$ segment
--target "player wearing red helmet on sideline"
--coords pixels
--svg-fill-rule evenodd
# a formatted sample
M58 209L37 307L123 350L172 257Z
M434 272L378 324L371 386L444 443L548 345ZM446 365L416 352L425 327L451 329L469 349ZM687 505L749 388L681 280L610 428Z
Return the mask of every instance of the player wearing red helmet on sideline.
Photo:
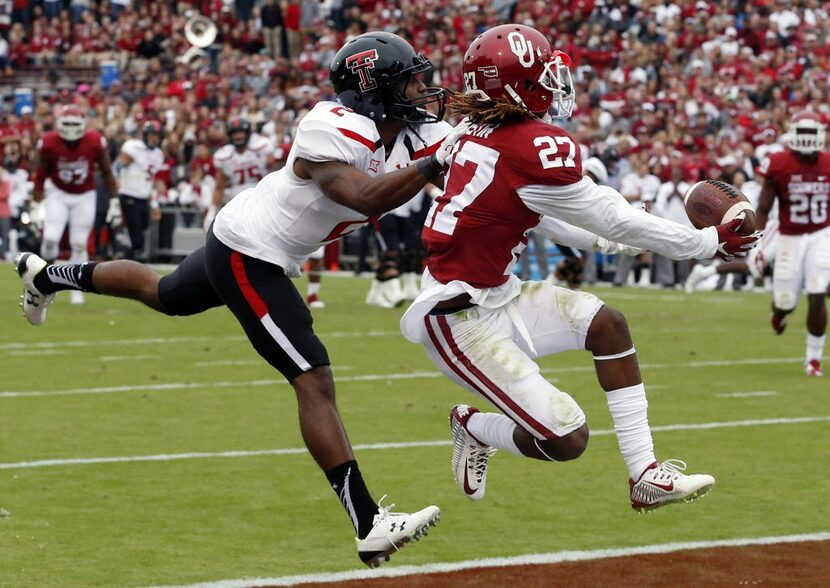
M122 146L116 165L119 170L119 194L120 206L129 235L131 244L129 255L130 259L143 260L145 251L145 233L150 224L150 220L159 220L161 216L157 197L165 188L156 178L164 163L164 156L161 148L164 132L162 124L155 120L146 120L142 127L142 139L128 139ZM111 210L107 217L118 217L118 212Z
M585 415L574 399L544 378L533 358L571 349L587 349L593 354L600 384L606 392L621 452L629 470L631 506L640 511L697 498L715 485L711 475L684 475L685 464L676 460L656 461L648 419L645 390L625 318L591 294L560 288L548 282L521 282L512 270L527 243L527 231L537 226L543 215L583 228L580 238L561 244L591 250L599 237L656 252L674 259L746 254L758 236L743 238L734 233L738 223L697 230L633 209L618 192L582 176L582 162L577 144L565 131L551 123L554 117L569 117L575 102L567 55L553 49L545 36L531 27L511 23L490 29L473 40L463 59L464 95L453 96L452 109L473 123L456 145L442 196L438 197L428 215L422 233L428 259L420 294L400 322L406 339L423 344L435 365L453 381L494 404L504 413L483 413L466 405L456 405L449 414L454 444L453 468L458 486L473 501L484 496L488 459L496 448L534 459L557 461L576 459L586 448L588 437Z
M826 126L818 115L810 112L802 112L793 117L785 138L788 150L768 155L761 164L759 171L764 177L757 213L757 221L762 227L777 197L779 206L780 234L773 276L773 312L771 318L772 327L776 334L782 333L786 326L786 316L795 309L803 286L808 300L806 354L804 370L808 376L822 376L823 372L820 363L825 345L827 320L826 295L830 281L830 215L828 209L828 199L830 195L830 153L824 151Z
M88 261L87 241L94 224L97 199L95 189L94 171L97 165L103 176L111 198L117 197L117 187L108 156L106 139L96 130L86 128L86 118L80 108L74 105L66 105L61 108L56 119L56 130L45 133L37 143L37 158L32 199L35 203L43 201L43 212L44 218L41 254L45 260L53 261L57 258L59 243L68 223L69 239L71 251L69 263L78 264ZM83 294L72 292L70 299L71 303L83 303Z

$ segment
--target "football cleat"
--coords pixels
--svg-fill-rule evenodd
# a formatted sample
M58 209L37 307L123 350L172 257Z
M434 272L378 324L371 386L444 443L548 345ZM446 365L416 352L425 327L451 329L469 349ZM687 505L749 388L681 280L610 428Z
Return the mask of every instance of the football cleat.
M716 265L706 265L698 264L693 267L684 284L685 292L689 294L693 293L699 284L717 273Z
M370 568L379 567L383 562L389 561L390 556L410 542L417 541L426 534L431 526L435 526L440 518L440 509L436 506L432 505L414 513L395 513L390 511L394 504L384 508L378 503L379 511L373 521L373 527L369 534L363 539L356 538L358 554L361 560Z
M468 405L459 404L454 406L450 412L449 418L453 441L452 469L456 483L463 493L470 499L476 501L481 499L485 495L487 470L490 457L496 453L497 449L481 443L467 431L467 423L471 415L481 411Z
M325 308L325 303L321 300L319 298L317 294L311 294L307 299L307 303L310 308L319 309Z
M46 295L41 293L35 286L33 282L35 276L39 273L48 265L46 261L34 253L20 253L15 259L15 267L23 283L23 292L21 305L24 314L30 323L34 325L40 325L45 321L47 308L53 301L55 297L54 293Z
M782 334L786 330L787 322L786 315L780 315L773 312L770 319L771 325L773 330L776 335Z
M813 359L805 364L805 372L807 376L814 377L819 377L823 376L823 372L819 360Z
M715 486L715 480L713 476L702 474L687 475L682 472L686 469L685 461L670 459L659 463L654 463L646 469L637 481L629 480L631 501L632 508L639 512L645 512L671 504L679 502L689 502L693 501L709 492Z
M77 305L81 305L85 303L85 298L83 292L78 290L73 290L69 292L70 298L70 304Z

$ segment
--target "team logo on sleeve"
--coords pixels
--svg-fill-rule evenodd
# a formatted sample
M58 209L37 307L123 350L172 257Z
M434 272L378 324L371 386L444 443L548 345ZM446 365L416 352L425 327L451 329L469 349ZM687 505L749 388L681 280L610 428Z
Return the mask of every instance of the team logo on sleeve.
M371 72L374 68L374 63L379 57L376 49L371 49L349 56L346 60L346 66L353 74L357 74L360 79L359 85L361 92L365 92L377 88L377 81L372 77Z

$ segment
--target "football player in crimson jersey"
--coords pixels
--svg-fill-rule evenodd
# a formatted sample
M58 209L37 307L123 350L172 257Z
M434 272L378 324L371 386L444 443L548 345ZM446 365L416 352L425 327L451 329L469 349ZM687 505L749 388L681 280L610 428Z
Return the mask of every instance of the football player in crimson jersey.
M111 199L117 198L117 185L109 160L106 140L98 131L86 128L86 120L82 111L75 105L66 105L61 108L56 119L56 130L45 133L38 142L33 194L33 202L43 202L44 220L41 254L45 260L54 261L58 255L59 244L67 224L69 225L70 264L79 264L88 261L87 242L94 223L96 211L96 198L94 171L97 166L104 178ZM70 295L70 301L76 304L83 303L83 295L79 292Z
M441 88L427 88L418 76L433 68L428 59L395 34L370 31L351 40L336 55L329 74L339 101L320 101L301 121L285 167L268 175L254 187L237 195L220 210L207 236L206 246L187 257L172 274L162 277L145 266L128 260L69 266L62 270L31 253L20 256L16 264L24 285L24 312L31 323L40 325L55 292L66 288L135 299L162 313L184 316L225 305L235 314L256 351L292 384L297 398L301 432L311 455L322 469L356 529L358 555L370 568L379 565L406 543L419 538L439 517L439 509L432 505L413 513L394 513L376 503L367 489L336 407L333 380L326 349L313 331L311 314L291 279L312 252L408 201L428 183L434 183L443 175L447 158L466 125L458 125L430 155L405 168L386 173L385 154L408 125L436 122L443 116L445 93ZM436 115L425 109L437 105Z
M574 399L542 377L533 358L571 349L586 349L592 353L600 385L605 391L622 455L629 470L632 508L645 510L696 498L714 487L713 476L683 474L686 465L676 460L656 461L648 419L646 395L626 321L621 313L604 305L595 295L558 287L548 282L522 282L511 272L527 242L527 231L539 224L542 215L556 218L618 243L651 250L674 259L745 255L758 236L742 237L735 232L741 221L697 230L650 215L629 205L618 192L582 176L580 149L566 132L550 123L550 116L569 117L574 101L568 56L553 49L545 36L529 26L511 24L493 27L473 40L463 59L465 94L453 98L452 108L473 123L455 147L443 196L439 196L428 214L422 233L428 259L420 294L400 321L406 339L423 344L434 364L454 382L493 403L504 413L482 413L468 405L456 405L449 414L454 441L453 468L458 486L474 501L484 495L488 458L497 447L517 455L548 461L564 461L580 457L589 439L585 416ZM584 244L562 243L585 249Z
M776 198L779 205L779 224L780 235L773 273L773 309L771 320L774 333L781 334L786 326L786 316L794 310L803 287L806 292L808 301L805 373L809 376L823 376L821 362L826 339L827 313L825 295L830 284L830 214L828 203L830 195L830 153L824 151L826 126L815 113L803 112L794 116L785 135L786 151L771 154L761 163L759 171L764 177L757 213L757 222L763 226Z

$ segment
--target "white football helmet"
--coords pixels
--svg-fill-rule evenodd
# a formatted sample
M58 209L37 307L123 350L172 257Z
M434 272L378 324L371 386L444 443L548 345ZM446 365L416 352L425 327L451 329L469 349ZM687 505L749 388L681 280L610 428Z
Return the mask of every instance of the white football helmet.
M792 150L803 155L811 155L817 152L824 150L825 144L825 132L826 128L818 115L811 112L802 112L795 115L790 123L788 130L784 138L787 146Z
M78 141L83 138L86 127L86 120L80 108L74 105L64 105L61 109L56 121L57 132L62 139L66 141Z

